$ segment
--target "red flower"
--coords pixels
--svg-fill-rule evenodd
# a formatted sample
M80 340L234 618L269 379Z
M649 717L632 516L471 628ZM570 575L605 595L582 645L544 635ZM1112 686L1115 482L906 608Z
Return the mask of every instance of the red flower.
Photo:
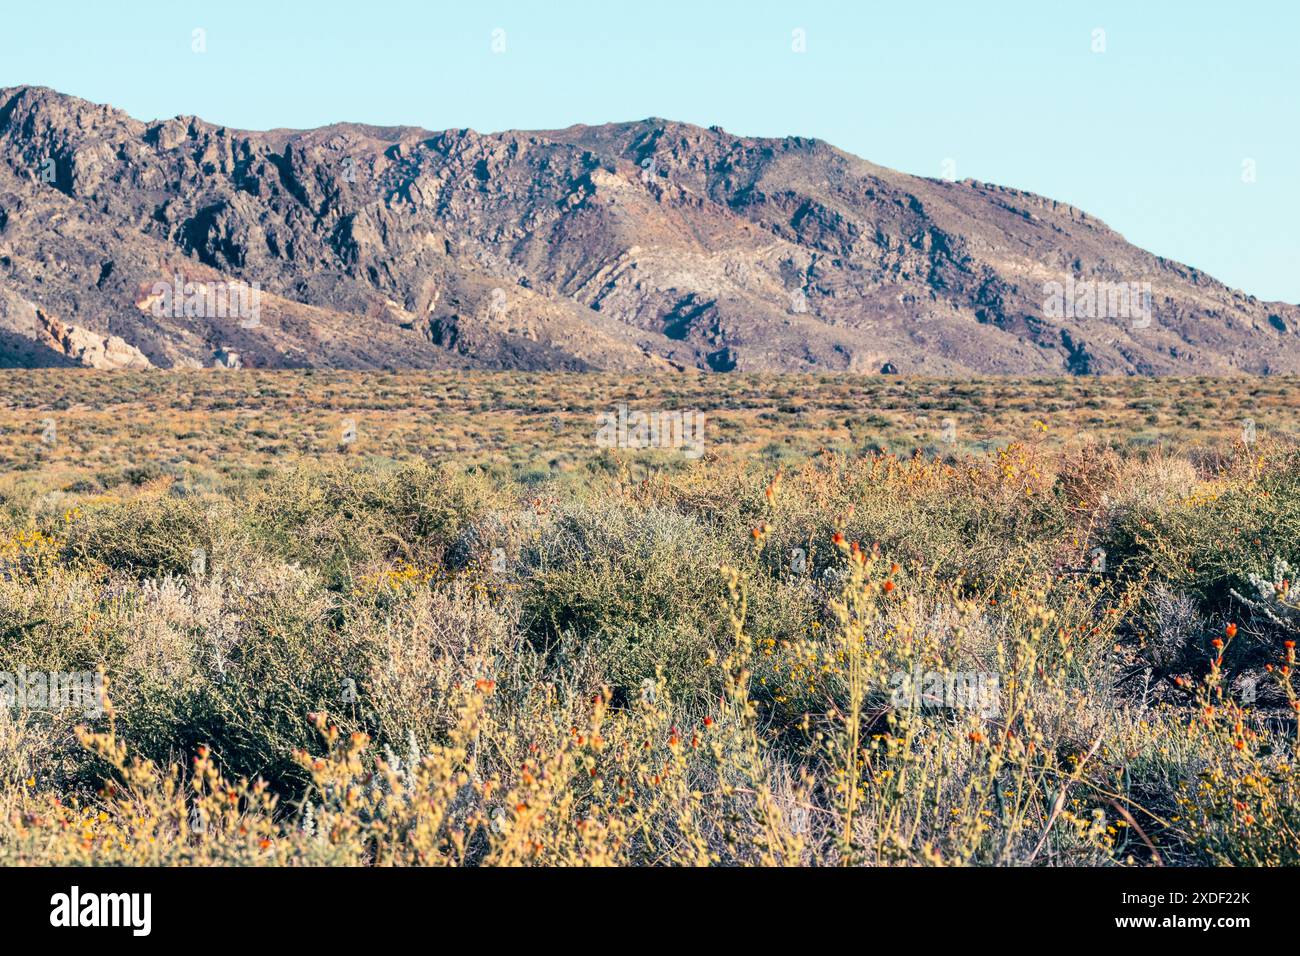
M1225 630L1226 636L1230 639L1236 638L1237 630L1237 625L1234 623L1230 623L1226 625Z

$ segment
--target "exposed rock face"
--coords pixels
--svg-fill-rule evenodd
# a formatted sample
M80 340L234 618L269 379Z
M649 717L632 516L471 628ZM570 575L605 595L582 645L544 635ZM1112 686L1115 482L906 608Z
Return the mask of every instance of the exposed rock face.
M141 352L116 335L103 336L85 329L63 323L37 309L37 341L80 365L98 369L147 368L152 365Z
M1300 370L1300 307L1256 301L1191 268L1145 253L1079 210L1024 192L970 181L953 183L913 177L872 165L816 140L752 139L660 120L543 132L480 133L342 125L307 131L239 132L187 117L150 123L42 88L0 89L0 302L19 300L77 333L51 334L27 351L1 311L0 360L10 365L65 362L212 366L217 355L238 354L242 366L413 367L740 371L815 370L937 374L1262 373ZM226 291L238 284L257 287L257 314L247 314ZM159 284L178 287L168 308Z
M147 368L152 365L143 354L116 335L103 335L63 322L8 290L0 288L0 367L87 367L100 369Z

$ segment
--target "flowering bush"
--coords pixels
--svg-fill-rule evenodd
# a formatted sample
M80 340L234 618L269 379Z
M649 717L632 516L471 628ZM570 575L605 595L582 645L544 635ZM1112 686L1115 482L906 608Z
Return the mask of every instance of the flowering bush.
M316 865L825 865L1298 864L1300 856L1292 566L1282 557L1300 523L1297 456L1283 446L1208 467L1111 456L1091 461L1043 447L1040 432L1028 442L957 460L818 454L774 467L722 458L639 481L614 468L572 494L470 472L350 460L181 497L149 484L62 511L11 512L0 545L0 692L31 672L98 671L108 682L102 708L12 705L0 710L0 863Z

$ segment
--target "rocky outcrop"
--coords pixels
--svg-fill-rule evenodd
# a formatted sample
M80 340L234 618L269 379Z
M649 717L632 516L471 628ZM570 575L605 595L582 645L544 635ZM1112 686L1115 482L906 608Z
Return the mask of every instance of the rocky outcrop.
M62 321L9 290L0 288L0 367L87 367L100 369L147 368L152 365L143 354L116 335L103 335Z
M98 369L151 368L149 360L137 349L115 335L101 335L79 327L61 322L37 309L36 339L40 344L82 366Z

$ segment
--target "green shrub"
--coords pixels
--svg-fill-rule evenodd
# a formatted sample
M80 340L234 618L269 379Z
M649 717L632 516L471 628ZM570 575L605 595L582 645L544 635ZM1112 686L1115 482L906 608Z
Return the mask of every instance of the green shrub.
M484 477L417 461L392 468L358 467L343 463L327 466L303 466L271 478L251 491L251 522L258 537L284 559L323 569L332 587L352 579L355 567L397 559L427 565L440 563L456 540L473 521L509 500Z
M713 688L699 685L699 662L723 649L727 629L720 602L722 590L719 568L726 552L713 533L694 518L657 507L640 510L616 505L578 507L561 515L524 556L526 578L521 623L537 647L550 647L568 633L577 641L594 643L611 679L625 694L662 668L675 696L713 693Z

